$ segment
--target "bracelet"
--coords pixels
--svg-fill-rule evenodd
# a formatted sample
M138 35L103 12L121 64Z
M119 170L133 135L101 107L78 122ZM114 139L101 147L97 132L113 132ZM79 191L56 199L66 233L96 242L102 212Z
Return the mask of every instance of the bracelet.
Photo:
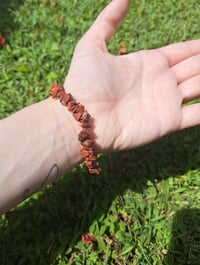
M75 120L76 120L81 123L80 124L81 129L82 128L78 136L78 140L79 140L81 146L81 150L80 152L81 156L85 159L85 164L88 169L89 173L97 175L101 173L101 167L100 169L99 164L97 161L97 156L94 151L94 141L92 137L90 121L90 115L87 111L84 106L79 103L76 102L76 101L70 93L66 93L63 86L62 85L58 83L54 83L51 88L49 92L50 95L55 99L59 99L61 103L62 104L68 108L68 109L72 114Z

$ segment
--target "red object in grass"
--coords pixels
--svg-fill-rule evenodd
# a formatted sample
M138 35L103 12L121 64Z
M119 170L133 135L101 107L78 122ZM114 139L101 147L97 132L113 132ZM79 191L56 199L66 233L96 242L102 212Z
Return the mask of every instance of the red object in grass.
M95 251L97 246L97 242L96 238L88 233L87 234L83 234L82 236L82 240L85 245L90 244L92 245L92 250Z
M61 23L65 22L64 21L64 18L62 17L58 17L58 21Z
M3 48L6 44L6 40L0 32L0 44Z

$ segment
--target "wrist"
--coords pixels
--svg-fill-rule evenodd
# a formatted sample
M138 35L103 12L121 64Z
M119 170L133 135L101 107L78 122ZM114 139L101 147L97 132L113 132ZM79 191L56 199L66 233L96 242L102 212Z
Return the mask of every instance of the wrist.
M80 131L80 127L78 123L73 119L72 115L58 100L54 100L50 98L49 97L49 101L56 125L56 130L55 141L58 140L63 147L64 149L61 161L62 165L61 167L62 171L62 175L66 173L71 169L75 167L80 164L83 160L80 154L80 146L78 140L78 135Z
M71 113L74 120L78 123L81 128L81 129L78 134L78 140L80 144L80 154L84 159L89 172L92 174L96 174L98 175L101 171L101 169L97 161L97 157L96 153L94 149L94 137L91 124L91 117L87 110L85 109L84 105L80 104L71 94L72 93L67 93L62 85L56 82L52 85L52 86L49 92L53 99L58 99L63 106ZM77 125L74 127L74 131L76 131Z

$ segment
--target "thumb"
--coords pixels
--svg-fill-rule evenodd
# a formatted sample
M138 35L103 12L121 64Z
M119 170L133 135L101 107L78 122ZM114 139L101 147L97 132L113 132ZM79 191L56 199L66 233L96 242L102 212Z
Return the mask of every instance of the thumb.
M90 28L86 33L84 37L90 41L94 40L98 40L103 41L107 43L111 38L121 24L123 20L127 14L129 9L130 3L131 0L112 0L104 9L99 15L93 24Z

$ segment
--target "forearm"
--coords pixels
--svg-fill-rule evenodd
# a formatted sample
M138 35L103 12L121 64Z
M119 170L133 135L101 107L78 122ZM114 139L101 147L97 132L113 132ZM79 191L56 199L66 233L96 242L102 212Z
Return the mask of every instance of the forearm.
M0 153L0 212L3 212L12 207L45 185L51 182L71 169L76 166L82 161L79 144L77 138L78 126L69 113L60 103L51 99L48 99L24 109L14 114L7 118L0 121L0 144L1 148Z

